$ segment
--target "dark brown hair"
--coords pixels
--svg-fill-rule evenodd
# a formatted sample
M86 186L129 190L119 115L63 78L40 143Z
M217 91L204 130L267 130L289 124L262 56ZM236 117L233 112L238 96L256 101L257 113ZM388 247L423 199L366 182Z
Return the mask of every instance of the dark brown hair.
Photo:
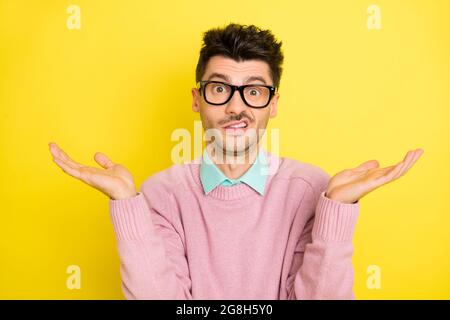
M205 32L203 38L203 43L196 69L196 82L201 80L205 72L207 63L211 57L218 55L230 58L238 62L246 60L261 60L268 63L273 83L276 88L279 88L282 71L282 65L284 57L281 48L282 42L277 42L270 30L263 30L253 25L243 25L232 23L223 28L214 28Z

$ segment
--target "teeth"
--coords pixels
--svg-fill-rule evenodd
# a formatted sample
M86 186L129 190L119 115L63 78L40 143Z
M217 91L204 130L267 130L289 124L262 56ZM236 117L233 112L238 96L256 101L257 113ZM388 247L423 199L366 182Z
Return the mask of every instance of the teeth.
M232 125L227 128L242 128L247 126L248 125L244 122L239 123L234 125Z

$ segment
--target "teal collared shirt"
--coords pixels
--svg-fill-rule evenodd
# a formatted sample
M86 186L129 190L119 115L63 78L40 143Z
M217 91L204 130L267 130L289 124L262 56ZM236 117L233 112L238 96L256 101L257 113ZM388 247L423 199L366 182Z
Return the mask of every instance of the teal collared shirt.
M261 195L264 195L265 186L267 179L268 166L266 157L263 151L259 150L257 157L252 165L242 176L237 179L230 179L223 174L223 173L210 158L205 147L203 154L203 160L200 166L200 177L205 195L207 194L219 185L224 186L231 186L242 183L246 184L255 190Z

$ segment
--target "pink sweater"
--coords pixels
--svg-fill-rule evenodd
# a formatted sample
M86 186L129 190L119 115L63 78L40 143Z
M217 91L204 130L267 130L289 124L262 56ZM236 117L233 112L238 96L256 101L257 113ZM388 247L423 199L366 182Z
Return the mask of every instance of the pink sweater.
M276 156L266 151L272 174L268 176L264 197L244 183L232 186L218 186L207 195L203 192L199 172L201 158L186 164L176 164L148 178L141 187L137 196L130 199L110 200L110 212L115 232L121 264L122 289L127 299L349 299L354 299L352 256L353 252L352 239L359 211L359 203L346 204L324 197L324 191L330 176L321 169L311 164Z

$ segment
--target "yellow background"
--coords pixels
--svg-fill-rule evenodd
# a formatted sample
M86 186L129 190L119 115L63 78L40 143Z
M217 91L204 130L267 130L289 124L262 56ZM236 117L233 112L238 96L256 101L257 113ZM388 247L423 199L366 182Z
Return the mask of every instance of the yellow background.
M283 43L285 62L280 91L279 112L268 128L280 129L281 155L316 164L331 174L371 159L378 159L383 167L400 161L408 150L418 147L425 149L424 155L404 177L373 192L361 200L361 212L354 240L355 293L358 299L450 298L450 206L449 202L450 160L449 63L450 1L399 1L154 1L38 1L0 0L0 201L0 298L121 299L119 261L106 196L63 173L51 160L47 143L54 140L77 160L94 166L92 157L96 151L103 151L116 161L125 164L134 174L138 186L150 175L171 165L170 151L176 143L169 136L175 128L193 129L193 122L200 117L191 111L191 88L195 85L194 74L203 31L232 22L254 24L271 30ZM66 267L79 264L81 271L81 290L66 289ZM370 30L366 27L368 6L373 3L381 8L382 30ZM71 3L81 8L81 30L69 30L66 25L69 14L65 11ZM369 290L366 286L368 265L378 265L381 269L381 289Z

